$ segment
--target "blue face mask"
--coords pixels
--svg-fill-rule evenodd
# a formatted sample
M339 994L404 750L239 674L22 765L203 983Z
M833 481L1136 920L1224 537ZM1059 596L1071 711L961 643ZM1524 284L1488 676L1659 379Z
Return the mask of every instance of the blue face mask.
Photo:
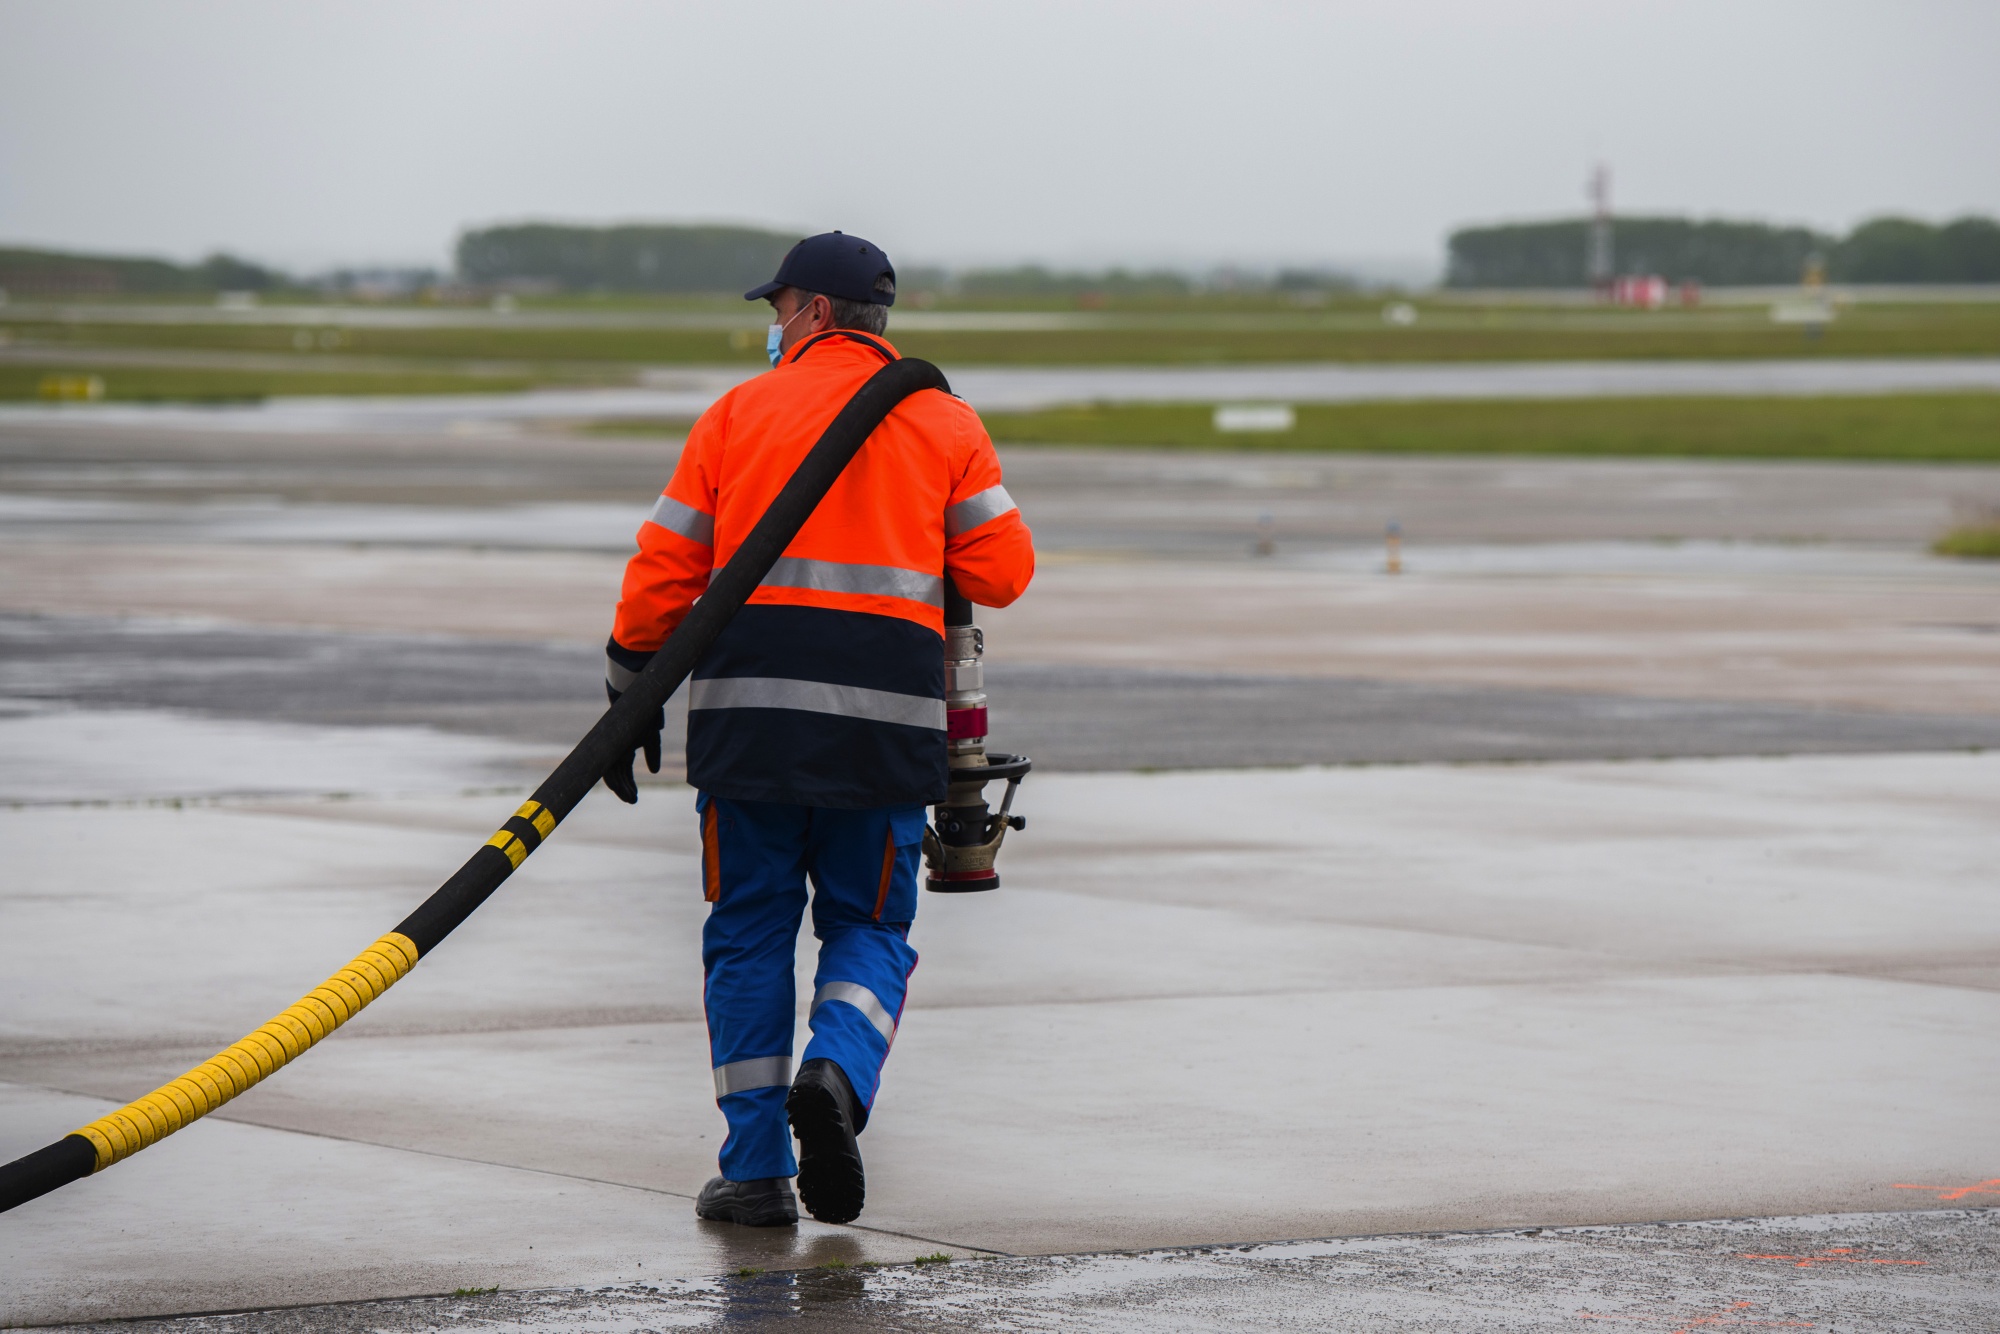
M792 318L782 323L774 322L768 326L766 348L767 357L772 367L778 366L782 353L781 346L784 333L791 323L807 312L809 306L796 311Z

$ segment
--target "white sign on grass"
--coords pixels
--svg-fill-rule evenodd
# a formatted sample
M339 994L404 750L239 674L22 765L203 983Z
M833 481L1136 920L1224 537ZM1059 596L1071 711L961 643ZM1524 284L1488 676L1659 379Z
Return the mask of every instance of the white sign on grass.
M1213 423L1215 431L1228 433L1245 432L1283 432L1292 430L1297 422L1294 408L1288 404L1240 404L1236 405L1219 405L1214 409Z

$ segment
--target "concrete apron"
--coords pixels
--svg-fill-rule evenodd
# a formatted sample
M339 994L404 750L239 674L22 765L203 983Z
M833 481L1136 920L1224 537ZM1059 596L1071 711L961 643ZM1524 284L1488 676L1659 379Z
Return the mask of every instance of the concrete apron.
M0 1321L28 1323L347 1300L493 1286L587 1285L946 1253L1047 1253L1368 1233L1976 1205L2000 1164L1992 1035L2000 1026L2000 907L1989 891L1999 838L2000 755L1917 756L1036 776L999 894L925 901L913 939L925 955L873 1124L866 1226L759 1232L697 1223L690 1206L719 1142L699 1008L697 845L686 789L651 788L637 812L597 795L460 934L342 1034L210 1119L98 1176L0 1219ZM186 1067L296 997L421 898L518 799L493 793L399 799L303 797L8 810L0 1036L0 1154L28 1151Z
M447 1327L466 1334L718 1328L744 1331L813 1330L830 1334L951 1334L973 1330L1147 1331L1151 1334L1220 1334L1224 1331L1365 1330L1372 1334L1576 1330L1591 1322L1650 1325L1684 1334L1714 1326L1871 1332L1988 1330L1992 1326L1992 1278L2000 1251L2000 1210L1987 1209L1418 1234L1041 1257L988 1257L973 1263L850 1266L577 1288L498 1292L272 1311L227 1319L232 1334L366 1328L374 1334L412 1334ZM171 1334L187 1324L171 1319L120 1324L123 1334Z

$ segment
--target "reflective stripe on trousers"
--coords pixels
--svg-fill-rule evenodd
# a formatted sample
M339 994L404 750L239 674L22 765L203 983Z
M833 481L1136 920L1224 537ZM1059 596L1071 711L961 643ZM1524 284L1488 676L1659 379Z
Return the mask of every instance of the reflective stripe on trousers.
M712 1069L717 1100L730 1094L766 1087L791 1085L793 1076L791 1055L786 1054L735 1061Z
M689 710L741 708L789 709L941 730L946 726L944 700L857 687L779 677L713 677L694 680L689 685Z
M798 1061L830 1059L845 1073L865 1114L872 1107L917 956L906 937L917 907L921 838L928 812L921 806L849 810L736 800L705 793L698 798L706 851L713 848L717 893L703 927L704 1005L719 1107L730 1128L717 1164L725 1178L741 1181L793 1175L797 1169L784 1106ZM790 1052L796 1025L795 952L801 917L809 906L819 946L809 1024L812 1039L797 1059L771 1053Z
M859 1010L886 1042L892 1045L897 1027L895 1019L873 991L857 983L836 981L822 984L815 993L812 1008L815 1012L822 1006L830 1002L843 1002Z

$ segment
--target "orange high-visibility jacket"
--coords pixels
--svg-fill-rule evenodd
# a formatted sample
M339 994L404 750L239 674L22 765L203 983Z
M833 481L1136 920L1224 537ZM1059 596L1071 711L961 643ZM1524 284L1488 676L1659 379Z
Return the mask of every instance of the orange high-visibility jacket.
M903 401L870 437L752 597L695 669L689 691L688 772L693 786L725 797L851 809L941 802L947 787L942 624L945 576L974 603L1005 607L1025 590L1035 570L1031 535L1005 488L992 443L970 405L938 390L923 390ZM672 480L638 535L639 552L628 562L608 653L608 685L621 691L680 623L718 565L726 563L836 414L873 373L898 354L884 339L838 329L800 341L773 371L738 386L710 408L692 428Z

